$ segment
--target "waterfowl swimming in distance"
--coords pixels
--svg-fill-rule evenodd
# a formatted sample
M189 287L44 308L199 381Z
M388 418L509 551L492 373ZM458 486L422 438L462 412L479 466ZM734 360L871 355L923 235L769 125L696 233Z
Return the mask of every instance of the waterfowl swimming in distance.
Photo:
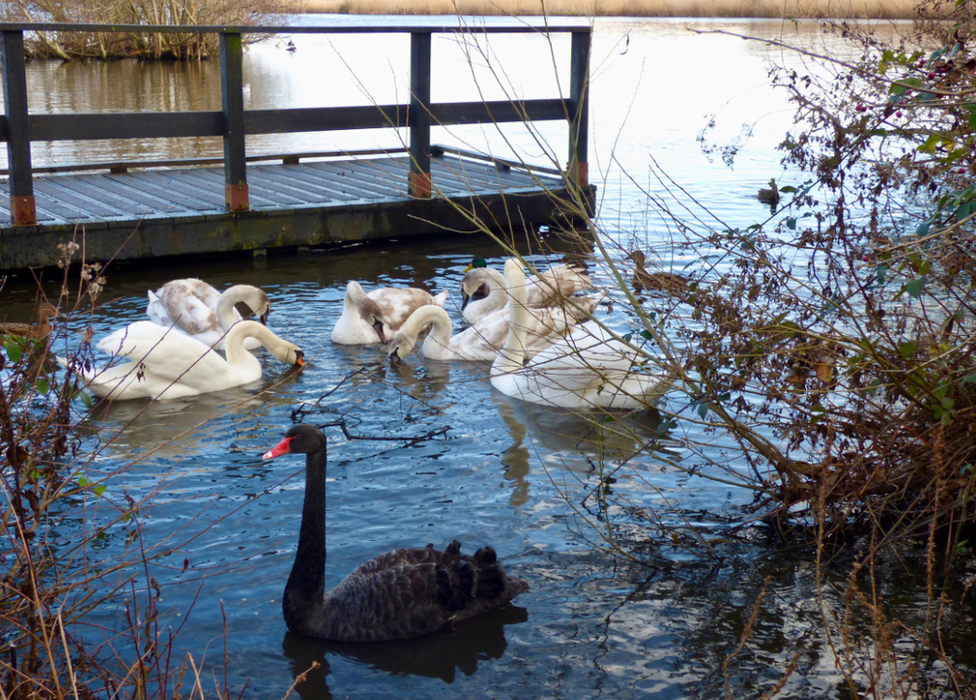
M311 425L296 425L289 429L279 444L263 456L265 460L292 453L306 454L304 503L298 545L293 566L285 588L282 605L286 625L293 633L321 639L348 642L367 642L406 639L442 630L459 621L485 613L505 605L529 587L527 582L508 576L491 547L481 548L472 555L461 555L459 542L455 540L443 552L435 550L432 544L416 549L396 549L367 561L347 576L332 590L325 592L326 539L326 488L327 446L324 434Z
M436 296L418 288L380 288L366 293L358 282L349 280L344 296L342 313L331 333L332 343L347 345L367 345L387 342L415 310L426 305L443 306L447 296L446 291Z
M50 320L56 317L58 313L56 308L48 302L41 302L35 312L35 319L32 323L10 322L0 323L0 336L13 336L35 340L46 340L50 335L52 328Z
M642 250L636 249L627 254L635 266L632 278L632 285L635 291L639 293L652 290L662 291L677 296L682 296L687 294L689 290L687 280L680 274L662 271L648 272L645 267L645 256Z
M211 285L199 279L190 278L170 281L154 292L148 289L148 303L146 312L152 322L165 327L175 327L181 332L209 346L224 350L226 334L234 324L243 320L235 305L243 302L258 318L265 325L272 306L266 293L258 287L241 284L232 286L220 293ZM262 345L254 338L246 338L245 348L254 349Z
M219 391L259 380L263 374L259 359L243 347L245 338L254 338L267 348L276 359L287 364L304 366L303 353L299 347L280 338L262 324L254 321L241 321L233 326L227 336L225 345L226 359L210 347L191 337L148 321L139 321L108 335L97 344L100 349L127 359L123 363L101 369L72 367L94 395L112 400L147 399L172 399ZM69 361L59 357L58 362L69 368Z

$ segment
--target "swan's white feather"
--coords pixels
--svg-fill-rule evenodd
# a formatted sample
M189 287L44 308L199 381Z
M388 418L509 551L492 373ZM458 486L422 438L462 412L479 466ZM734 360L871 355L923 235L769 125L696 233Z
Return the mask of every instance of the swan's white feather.
M111 333L98 343L99 348L125 359L121 364L100 369L74 368L95 396L118 400L139 398L172 399L217 391L259 380L262 374L261 364L255 356L243 349L243 342L246 337L255 337L281 361L295 362L300 355L298 347L279 338L260 323L245 320L234 326L227 337L227 359L205 344L175 330L146 321L140 321ZM68 361L58 357L60 364L68 366Z
M526 315L524 287L519 288L523 274L520 263L511 259L506 265L506 278L509 283L513 321L504 347L492 365L491 384L504 394L530 402L565 408L584 408L599 407L615 409L641 408L656 402L672 385L674 378L666 374L649 374L641 367L642 357L595 322L583 323L567 337L559 339L533 357L525 352L525 338L518 320Z

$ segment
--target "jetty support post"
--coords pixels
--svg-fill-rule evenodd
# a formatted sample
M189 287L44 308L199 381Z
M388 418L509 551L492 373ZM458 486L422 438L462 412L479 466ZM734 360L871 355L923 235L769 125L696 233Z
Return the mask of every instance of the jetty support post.
M431 32L416 31L411 33L411 68L410 81L411 91L408 116L410 169L408 179L410 196L425 199L430 198L432 193L430 157L430 140L431 118L430 108L431 90Z
M5 104L10 206L11 219L14 226L32 226L37 224L36 207L32 179L30 136L30 125L28 109L23 32L19 30L5 30L0 33L2 40L0 55L2 62L2 81Z
M220 32L219 38L222 108L224 127L223 141L224 149L225 201L226 208L231 211L245 211L249 209L249 194L246 175L245 142L243 98L243 65L242 34L232 32Z
M587 28L583 31L572 31L571 50L571 67L569 109L569 148L568 171L569 179L581 188L588 187L588 120L589 66L591 39L591 30Z

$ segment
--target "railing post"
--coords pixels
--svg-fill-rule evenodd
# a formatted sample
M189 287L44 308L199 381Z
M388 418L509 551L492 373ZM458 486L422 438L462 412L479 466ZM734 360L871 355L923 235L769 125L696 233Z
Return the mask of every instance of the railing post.
M2 78L7 126L7 141L11 218L13 226L31 226L37 224L35 199L33 189L30 138L23 33L18 30L0 32L2 36L2 49L0 55L2 62Z
M582 187L588 186L588 116L589 64L591 37L591 30L587 27L585 30L572 32L571 53L571 75L569 109L569 160L568 173L570 180Z
M432 190L430 170L430 138L431 118L429 109L431 92L431 32L411 32L411 92L408 119L410 134L409 154L410 158L409 187L410 196L421 198L430 198Z
M232 211L245 211L249 209L249 196L246 173L243 95L242 36L238 33L220 33L219 38L219 46L221 77L222 110L224 119L224 136L225 206Z

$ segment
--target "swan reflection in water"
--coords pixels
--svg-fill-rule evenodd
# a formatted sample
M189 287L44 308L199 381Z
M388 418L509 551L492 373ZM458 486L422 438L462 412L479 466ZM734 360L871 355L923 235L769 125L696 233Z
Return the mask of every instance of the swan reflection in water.
M453 683L459 670L464 676L472 676L478 670L478 663L501 658L507 647L503 626L524 623L528 618L527 609L512 605L508 605L489 614L463 621L452 630L400 641L372 643L346 643L328 642L286 633L283 642L283 653L291 660L293 678L307 672L304 681L297 684L296 691L303 700L321 700L333 697L326 680L331 671L327 656L333 655L345 658L374 670L398 676L411 675L439 679L445 683ZM349 692L337 687L337 697L346 697ZM316 661L319 668L309 670Z
M492 388L491 397L514 442L502 455L502 463L506 469L505 479L513 482L514 489L509 504L517 507L525 504L529 497L529 484L528 477L533 457L542 461L545 467L586 474L596 471L601 460L605 464L619 464L645 452L647 446L659 438L660 414L653 410L634 413L606 412L594 411L591 415L529 403L510 397ZM612 420L605 420L605 416L612 416Z

